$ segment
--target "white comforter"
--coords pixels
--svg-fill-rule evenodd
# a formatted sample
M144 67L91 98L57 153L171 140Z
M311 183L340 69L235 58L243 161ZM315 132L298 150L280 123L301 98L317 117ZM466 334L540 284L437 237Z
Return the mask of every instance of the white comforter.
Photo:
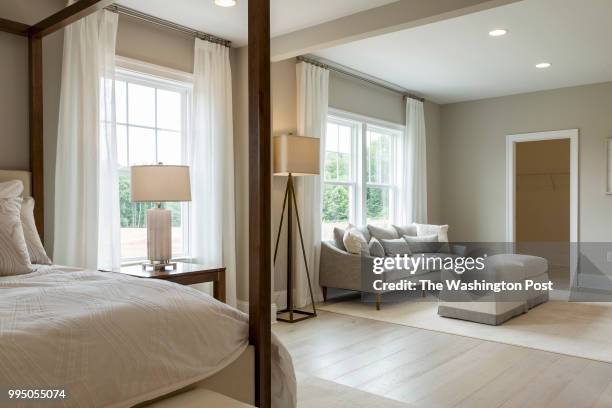
M0 388L5 394L7 389L65 389L68 397L60 403L54 402L49 406L80 407L127 407L182 388L214 374L235 360L248 345L248 316L194 289L159 280L133 278L119 274L68 270L57 267L46 267L27 275L0 278ZM274 406L295 407L295 380L290 358L282 345L274 340L273 349L273 390ZM35 403L24 404L15 406L35 406ZM0 401L6 401L6 396L2 395Z

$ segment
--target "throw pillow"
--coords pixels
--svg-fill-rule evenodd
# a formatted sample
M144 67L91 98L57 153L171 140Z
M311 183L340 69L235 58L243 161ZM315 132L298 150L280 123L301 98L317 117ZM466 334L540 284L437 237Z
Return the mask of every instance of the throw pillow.
M369 250L370 256L381 258L385 258L385 252L384 248L379 240L373 237L370 241L369 246Z
M437 233L431 235L419 236L415 237L406 235L402 237L409 246L412 253L434 253L439 252L442 245L439 241Z
M435 234L437 234L439 242L449 242L448 235L448 231L449 225L438 225L420 224L416 224L417 230L417 236L425 236Z
M365 238L360 230L354 226L350 226L344 233L343 242L347 252L360 255L361 253L369 254L369 250L368 245Z
M395 239L384 239L380 240L385 252L386 256L390 257L394 257L397 255L403 256L404 255L412 255L411 249L407 242L402 238Z
M392 225L396 230L400 237L401 236L407 235L412 236L417 236L417 224L412 224L402 226Z
M394 228L385 228L372 225L367 225L367 228L371 236L379 240L379 241L385 239L387 240L400 238L400 236Z
M345 230L341 228L335 227L333 231L334 242L336 247L341 250L346 251L346 247L344 246L343 239L345 231Z
M40 237L35 224L34 213L34 199L30 197L23 199L21 207L21 221L25 240L31 263L34 264L40 264L49 265L52 263L47 255L40 239Z
M23 190L23 183L19 180L14 180L12 181L4 182L0 183L0 199L5 198L14 198L18 197L22 194Z
M32 272L32 268L25 240L20 215L22 198L5 198L0 200L0 276L7 276L25 274Z

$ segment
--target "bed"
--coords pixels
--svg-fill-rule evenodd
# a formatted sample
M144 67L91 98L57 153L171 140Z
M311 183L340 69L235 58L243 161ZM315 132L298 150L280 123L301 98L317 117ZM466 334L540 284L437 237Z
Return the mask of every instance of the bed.
M63 406L99 406L118 407L141 406L185 406L190 400L199 401L202 396L193 390L210 390L251 406L254 402L254 347L249 345L248 316L195 289L160 280L141 279L115 273L84 270L53 265L35 265L35 272L23 275L0 277L0 376L3 387L33 389L65 389L68 395ZM271 349L272 377L272 405L280 407L295 406L295 378L291 359L283 345L273 337ZM23 171L0 171L0 181L21 180L24 185L24 197L30 194L31 173Z

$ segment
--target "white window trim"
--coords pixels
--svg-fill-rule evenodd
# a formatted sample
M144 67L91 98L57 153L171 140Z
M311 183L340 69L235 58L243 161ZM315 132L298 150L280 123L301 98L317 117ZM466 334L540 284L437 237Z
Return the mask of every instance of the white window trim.
M182 126L184 130L181 135L182 139L182 155L184 163L189 163L190 159L189 155L191 150L189 145L191 130L190 118L193 83L193 75L185 72L120 56L116 56L115 80L126 81L156 88L180 92L182 96L182 102L185 109L182 119ZM190 259L191 250L190 233L190 203L182 203L183 246L184 253L173 255L173 259L184 260ZM121 262L125 265L134 264L145 260L145 257L122 257ZM124 174L129 170L129 166L125 168L119 167L119 174ZM151 128L146 126L138 126L144 128Z
M323 178L322 189L325 184L332 185L347 185L352 187L351 196L351 203L349 207L349 222L361 225L367 224L367 207L366 203L367 195L366 187L381 187L390 189L389 210L389 216L392 221L397 218L397 206L396 202L399 196L398 192L397 161L397 155L399 151L399 139L405 136L405 126L395 123L331 107L328 110L328 118L354 126L358 127L358 132L352 144L352 170L354 175L351 182L327 181ZM366 182L367 168L367 157L363 150L367 145L367 131L368 127L397 133L392 148L395 163L390 167L392 184L379 184ZM360 205L356 205L359 200Z

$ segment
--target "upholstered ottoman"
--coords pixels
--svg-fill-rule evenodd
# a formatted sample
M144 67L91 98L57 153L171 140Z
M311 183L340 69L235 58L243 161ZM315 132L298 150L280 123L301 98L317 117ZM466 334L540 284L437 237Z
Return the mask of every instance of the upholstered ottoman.
M445 283L444 289L440 293L438 312L440 316L465 320L492 325L498 325L518 315L525 313L531 308L548 300L548 291L531 289L524 291L503 291L499 292L487 291L465 291L449 290ZM548 264L545 259L533 256L510 254L490 256L485 260L485 270L467 272L461 275L450 271L442 271L442 281L459 279L466 282L474 281L501 282L525 283L527 279L543 283L548 282Z

